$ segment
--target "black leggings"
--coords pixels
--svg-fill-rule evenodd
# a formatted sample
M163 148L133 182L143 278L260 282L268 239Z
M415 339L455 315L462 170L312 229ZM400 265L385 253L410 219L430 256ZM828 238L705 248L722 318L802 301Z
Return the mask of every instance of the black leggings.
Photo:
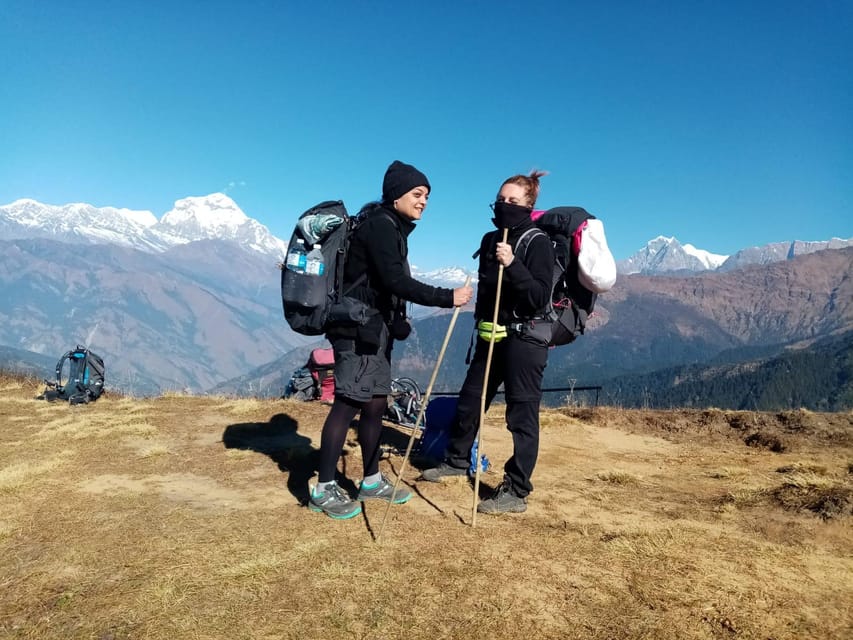
M340 396L336 396L322 430L318 480L326 483L335 479L338 460L341 454L349 427L356 414L360 411L360 417L358 425L358 438L361 448L364 468L363 478L379 472L379 449L383 415L387 405L387 395L377 396L366 402L357 402Z

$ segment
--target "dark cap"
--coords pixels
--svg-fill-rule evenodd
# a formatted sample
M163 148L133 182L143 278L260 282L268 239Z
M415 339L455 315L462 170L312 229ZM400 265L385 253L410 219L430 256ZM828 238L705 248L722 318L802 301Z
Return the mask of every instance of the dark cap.
M389 204L418 186L425 186L429 192L431 189L430 184L426 176L413 166L396 160L387 169L384 177L382 191L382 201Z

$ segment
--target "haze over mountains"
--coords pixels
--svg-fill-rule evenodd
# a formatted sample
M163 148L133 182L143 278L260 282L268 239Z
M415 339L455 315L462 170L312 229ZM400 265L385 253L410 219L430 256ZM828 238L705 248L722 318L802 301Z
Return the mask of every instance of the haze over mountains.
M239 393L279 394L293 369L304 362L313 340L294 334L282 319L277 264L287 245L245 214L227 195L213 195L181 199L159 220L150 212L76 204L52 206L25 199L0 207L0 322L0 340L21 363L29 351L40 367L79 343L87 344L106 359L108 386L144 395L172 389L202 392L213 388ZM588 334L551 355L548 372L551 381L564 384L568 376L583 383L709 361L727 351L817 339L851 329L851 249L820 251L852 245L853 239L785 243L745 249L731 256L719 256L659 235L618 267L622 274L614 290L602 296ZM417 319L412 337L395 348L396 369L409 375L429 374L447 323L441 314ZM472 324L462 315L442 382L449 389L458 383ZM467 272L450 266L417 277L446 287L461 284Z

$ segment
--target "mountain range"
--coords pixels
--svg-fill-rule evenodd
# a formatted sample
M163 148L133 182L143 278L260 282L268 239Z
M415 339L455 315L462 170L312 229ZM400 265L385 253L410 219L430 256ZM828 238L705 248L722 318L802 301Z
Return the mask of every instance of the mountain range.
M20 364L32 352L32 366L44 366L78 343L87 344L107 360L109 386L142 395L171 389L276 395L318 342L293 333L282 319L277 264L287 245L246 214L224 193L181 199L159 221L151 212L76 204L54 206L23 199L0 207L0 294L0 341ZM845 329L851 321L849 280L852 239L774 244L719 256L659 235L618 267L622 275L614 289L601 297L587 335L551 354L547 384L564 386L569 378L583 384L707 362L723 352L777 344L775 354L794 341L812 340ZM416 312L414 334L395 350L395 372L425 380L447 325L447 314ZM448 390L461 381L472 321L462 313L441 381ZM467 274L463 269L449 267L415 276L438 285L459 286Z
M646 275L683 274L713 271L729 271L756 264L769 264L826 249L836 249L853 245L853 238L847 239L834 238L830 240L807 242L798 240L782 243L774 243L758 247L751 247L743 249L730 256L716 254L695 248L692 244L682 244L674 237L659 236L650 241L641 249L627 259L617 262L617 270L619 274L626 275L638 273Z

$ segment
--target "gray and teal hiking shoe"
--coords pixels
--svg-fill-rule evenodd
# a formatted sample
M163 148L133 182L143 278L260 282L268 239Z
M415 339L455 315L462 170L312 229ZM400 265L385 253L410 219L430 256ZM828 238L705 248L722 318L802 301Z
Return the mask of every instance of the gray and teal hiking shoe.
M526 498L517 495L513 492L509 483L505 481L498 486L493 496L480 502L477 507L477 511L481 513L493 514L506 513L521 513L526 511L527 505Z
M311 511L322 512L334 519L348 519L356 516L361 513L361 506L358 502L351 500L337 483L333 483L326 486L325 490L319 494L315 493L316 488L312 488L308 505Z
M421 477L423 479L430 482L442 482L443 478L448 477L460 477L468 475L468 468L460 468L452 466L445 462L441 462L438 466L423 470Z
M366 485L362 482L359 494L357 500L362 501L373 499L379 499L392 502L393 504L403 504L411 499L412 493L405 487L401 485L397 486L396 494L394 494L394 487L383 474L381 480L372 486ZM394 496L392 501L392 493Z

